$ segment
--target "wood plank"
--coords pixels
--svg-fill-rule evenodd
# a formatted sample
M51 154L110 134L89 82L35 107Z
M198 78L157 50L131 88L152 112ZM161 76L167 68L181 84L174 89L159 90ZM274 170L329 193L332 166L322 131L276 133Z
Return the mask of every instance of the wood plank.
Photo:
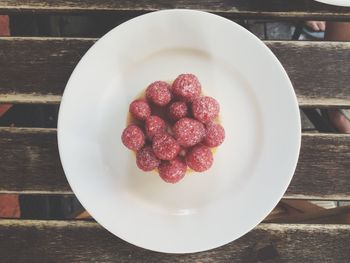
M340 200L344 199L348 200L350 197L350 134L346 135L330 134L318 134L311 133L307 134L303 134L300 154L298 164L292 181L286 193L286 198L319 199Z
M350 82L350 42L338 42L288 41L269 41L265 42L278 58L286 70L292 82L298 97L298 101L301 106L324 107L325 101L328 105L339 106L350 106L350 90L348 86Z
M62 94L67 81L76 64L96 39L35 38L16 38L11 37L0 39L0 103L59 103ZM278 57L286 69L294 85L298 98L301 107L350 107L350 90L348 86L350 80L350 43L328 42L312 42L266 41L266 43Z
M60 104L62 97L61 95L40 94L35 93L29 94L22 93L18 93L16 94L0 94L0 103L13 104Z
M13 103L59 103L66 83L71 73L81 57L96 40L86 39L68 39L38 38L13 38L1 38L0 43L0 102Z
M112 235L96 223L78 221L42 221L20 220L0 220L0 246L4 252L1 256L3 262L63 262L169 262L173 263L182 262L205 262L209 263L232 262L288 262L292 263L306 262L310 263L317 262L347 262L350 257L349 243L350 237L350 225L325 225L261 224L240 239L213 250L198 253L186 254L167 254L154 252L134 246Z
M12 192L35 193L39 191L58 193L72 193L65 176L60 162L57 145L56 129L44 129L38 128L34 129L28 128L0 128L0 163L0 192Z
M0 128L0 160L2 164L0 167L0 193L25 193L54 194L71 193L70 189L61 166L57 149L56 133L56 129L24 128ZM350 200L350 135L322 134L304 133L302 139L302 144L300 157L296 172L284 198L318 199L341 200Z
M86 0L78 0L74 1L62 0L4 0L0 2L0 12L5 14L10 13L71 13L80 13L123 14L131 12L138 14L159 10L176 8L185 9L196 9L211 12L232 18L265 18L286 19L295 18L328 20L333 19L350 19L350 8L337 7L318 3L310 0L289 1L283 0L265 0L263 3L258 0L236 0L228 1L216 0L206 1L184 0L173 1L151 0L131 1L133 0L121 0L117 1L109 0L100 1Z

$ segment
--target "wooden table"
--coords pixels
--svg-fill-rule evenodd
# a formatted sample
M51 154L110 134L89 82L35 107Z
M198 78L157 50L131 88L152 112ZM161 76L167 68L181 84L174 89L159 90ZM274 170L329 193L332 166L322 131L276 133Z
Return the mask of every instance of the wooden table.
M0 219L0 262L350 262L350 224L290 224L283 222L277 224L263 223L240 239L217 249L201 253L182 255L171 255L152 252L130 245L109 233L96 223L83 221L52 221ZM74 1L58 0L2 0L0 4L0 14L58 14L84 14L88 15L105 14L121 20L155 10L173 8L190 8L208 11L233 19L242 18L267 19L309 19L350 20L350 9L330 6L304 0L280 0L184 1L78 0ZM71 72L84 53L96 40L87 38L7 37L0 39L0 102L20 104L59 104L63 90ZM280 60L291 77L301 108L350 108L350 43L285 41L265 41ZM56 129L4 127L0 129L0 193L42 194L73 194L66 180L60 162L57 148ZM350 200L350 135L311 133L303 133L300 159L293 180L283 198L291 199Z

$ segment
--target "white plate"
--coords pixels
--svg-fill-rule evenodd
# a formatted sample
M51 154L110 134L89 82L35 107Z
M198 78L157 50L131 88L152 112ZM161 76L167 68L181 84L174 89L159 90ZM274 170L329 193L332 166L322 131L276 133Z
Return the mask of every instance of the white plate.
M333 5L340 6L350 7L350 0L317 0L315 1L321 2L327 4Z
M273 209L285 192L295 170L300 146L301 131L298 104L290 81L282 66L270 50L252 34L240 26L224 18L206 12L183 10L168 10L147 14L131 20L115 28L98 41L83 57L74 71L66 87L60 109L58 125L58 138L60 155L67 178L75 194L91 215L104 227L117 236L135 245L155 251L176 253L197 252L221 246L238 238L253 228ZM144 173L136 168L134 155L122 145L120 137L125 126L129 103L153 80L173 80L179 73L190 72L199 76L205 93L214 97L221 103L221 119L226 131L226 141L216 152L214 166L206 173L189 175L177 185L165 184L155 173Z

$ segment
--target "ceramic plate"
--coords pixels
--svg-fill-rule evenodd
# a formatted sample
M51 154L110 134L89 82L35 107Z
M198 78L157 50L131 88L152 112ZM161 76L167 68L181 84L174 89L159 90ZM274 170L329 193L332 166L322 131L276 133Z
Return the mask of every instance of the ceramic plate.
M117 236L135 245L155 251L177 253L195 252L211 249L228 243L247 233L266 217L282 197L290 182L296 166L300 145L301 132L299 110L294 90L285 71L275 56L259 39L237 24L219 16L199 11L181 10L166 10L139 16L115 28L99 40L83 57L72 74L66 87L60 108L58 126L58 139L60 155L67 178L75 194L86 209L101 225ZM191 173L176 185L164 183L155 173L145 173L136 168L134 155L123 146L120 138L126 123L129 103L143 91L154 80L171 80L184 71L196 74L201 82L204 92L216 98L221 103L221 120L226 132L226 141L216 150L214 166L206 173Z

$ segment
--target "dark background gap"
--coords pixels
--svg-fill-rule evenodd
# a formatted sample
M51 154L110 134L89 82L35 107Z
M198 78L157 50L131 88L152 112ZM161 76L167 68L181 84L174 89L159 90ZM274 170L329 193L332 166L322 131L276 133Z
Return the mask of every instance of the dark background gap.
M42 105L20 104L14 104L0 119L0 127L7 127L11 126L18 127L29 127L52 128L57 128L57 122L58 113L59 105Z

